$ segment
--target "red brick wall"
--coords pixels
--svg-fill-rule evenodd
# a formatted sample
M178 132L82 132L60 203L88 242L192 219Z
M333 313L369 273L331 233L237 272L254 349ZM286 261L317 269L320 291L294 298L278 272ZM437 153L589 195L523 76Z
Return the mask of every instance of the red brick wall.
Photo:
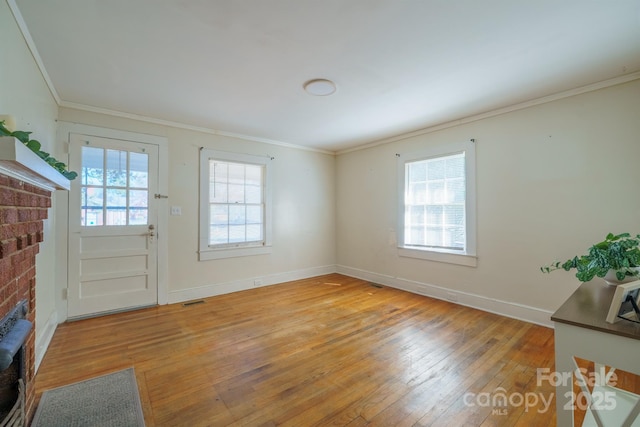
M35 282L36 278L35 257L39 250L39 244L43 239L43 220L47 218L48 210L51 205L51 193L22 181L0 174L0 318L4 317L18 302L24 299L28 300L28 312L26 318L35 325ZM25 347L27 419L31 419L34 412L35 391L34 384L35 354L35 333L33 328L29 334Z

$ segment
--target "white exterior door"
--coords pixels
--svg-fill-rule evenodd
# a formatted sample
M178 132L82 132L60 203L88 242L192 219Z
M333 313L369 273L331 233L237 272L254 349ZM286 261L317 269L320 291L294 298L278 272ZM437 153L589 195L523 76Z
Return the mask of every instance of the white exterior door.
M69 199L69 219L68 318L75 318L158 304L157 237L157 200L154 196L158 191L158 145L76 134L70 134L70 167L80 174L72 183Z

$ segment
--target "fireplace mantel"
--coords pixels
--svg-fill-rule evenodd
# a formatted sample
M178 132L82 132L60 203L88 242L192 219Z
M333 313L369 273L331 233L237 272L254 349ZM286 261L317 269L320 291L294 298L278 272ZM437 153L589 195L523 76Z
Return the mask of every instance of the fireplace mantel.
M31 184L48 191L59 190L70 190L70 181L53 168L36 154L24 145L21 141L14 137L0 137L0 173L10 176L17 179Z

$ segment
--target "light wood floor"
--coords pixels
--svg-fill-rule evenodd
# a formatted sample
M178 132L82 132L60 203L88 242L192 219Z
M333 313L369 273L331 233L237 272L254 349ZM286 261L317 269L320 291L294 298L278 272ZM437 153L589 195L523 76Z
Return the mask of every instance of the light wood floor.
M555 426L555 398L546 412L542 403L527 409L524 404L493 408L487 400L501 391L509 397L533 392L551 398L555 391L549 383L537 384L537 368L554 368L553 333L550 329L393 289L375 287L367 282L335 274L204 299L204 303L187 306L175 304L63 324L59 326L36 377L37 400L44 390L134 366L147 426L270 426L279 425L302 426L428 426Z

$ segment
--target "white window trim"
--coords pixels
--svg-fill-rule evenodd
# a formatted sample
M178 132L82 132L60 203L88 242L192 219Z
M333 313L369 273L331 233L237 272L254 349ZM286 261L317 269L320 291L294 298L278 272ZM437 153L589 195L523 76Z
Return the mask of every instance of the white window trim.
M397 237L398 241L398 256L414 258L461 265L473 267L477 267L476 242L476 157L475 142L471 141L462 142L435 146L411 153L399 155L397 164L398 176L398 211L397 215L398 229ZM404 231L405 209L404 203L405 193L405 163L432 158L456 154L465 152L465 163L466 197L465 201L466 211L466 238L465 251L460 251L432 248L421 248L405 245L404 240Z
M201 261L268 254L272 252L272 221L271 172L270 159L267 157L221 151L203 148L200 151L200 168L199 245L199 260ZM233 246L227 245L223 247L215 248L209 246L208 226L209 216L209 159L214 159L232 162L256 164L265 166L265 187L264 191L265 203L265 218L264 229L265 237L264 244L254 245L243 243Z

